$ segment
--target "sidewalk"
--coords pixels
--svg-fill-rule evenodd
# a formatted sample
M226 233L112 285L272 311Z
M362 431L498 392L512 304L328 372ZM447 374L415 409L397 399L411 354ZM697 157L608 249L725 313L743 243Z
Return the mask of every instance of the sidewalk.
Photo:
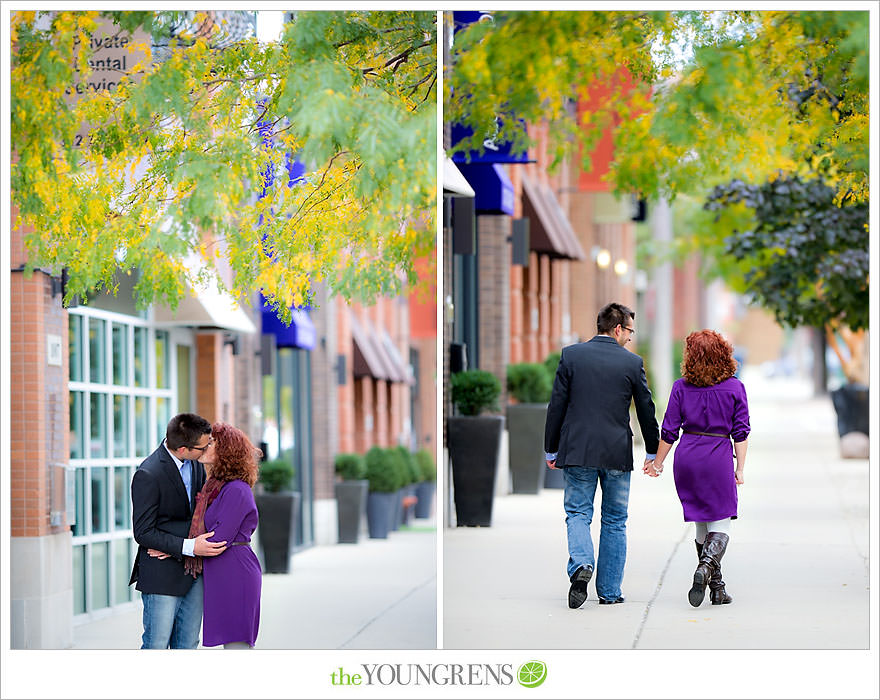
M387 540L362 538L360 543L313 547L293 555L289 574L264 574L261 605L261 622L256 649L409 649L436 648L436 527L433 519L414 519L409 528L390 533ZM141 642L141 604L138 600L129 610L74 627L74 649L138 649Z
M562 490L545 490L537 496L511 495L496 498L491 528L450 528L444 532L444 648L481 649L868 649L869 640L869 460L840 460L835 416L830 399L812 399L808 385L790 381L770 382L749 374L744 380L749 393L752 430L737 520L732 522L730 544L723 562L724 578L735 601L730 605L690 607L686 595L696 563L692 523L684 524L672 477L672 457L663 476L653 480L640 472L644 456L637 448L630 501L627 562L623 587L626 604L599 607L592 581L587 602L578 610L567 609L567 552ZM599 515L593 521L594 546L598 545Z

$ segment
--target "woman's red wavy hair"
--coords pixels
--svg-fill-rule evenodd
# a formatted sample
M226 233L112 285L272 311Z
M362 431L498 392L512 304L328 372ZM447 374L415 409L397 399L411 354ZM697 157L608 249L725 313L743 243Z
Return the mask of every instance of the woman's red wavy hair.
M239 479L246 482L249 486L253 487L257 481L259 469L258 460L262 453L256 448L242 431L230 425L223 423L215 423L212 427L212 435L215 447L215 458L214 463L210 470L212 477L222 481L229 481Z
M738 366L733 357L733 347L725 338L715 331L705 329L700 331L693 332L686 338L683 359L681 366L682 376L690 383L696 386L712 386L734 376Z

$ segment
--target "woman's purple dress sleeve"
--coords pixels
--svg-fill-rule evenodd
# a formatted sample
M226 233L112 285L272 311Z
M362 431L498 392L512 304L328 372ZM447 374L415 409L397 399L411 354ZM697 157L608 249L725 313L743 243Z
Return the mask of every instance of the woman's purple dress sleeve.
M745 441L750 432L750 427L747 394L744 386L741 382L736 397L734 408L731 435L735 443Z
M679 437L679 431L683 421L683 417L681 411L681 403L680 384L677 380L672 387L667 407L661 429L661 437L663 441L669 444L675 443Z

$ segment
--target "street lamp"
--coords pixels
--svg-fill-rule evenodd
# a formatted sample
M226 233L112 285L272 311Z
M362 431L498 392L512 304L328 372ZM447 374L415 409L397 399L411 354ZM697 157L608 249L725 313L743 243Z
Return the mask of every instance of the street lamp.
M618 276L622 277L626 275L628 271L628 262L624 259L618 259L614 265L614 271Z

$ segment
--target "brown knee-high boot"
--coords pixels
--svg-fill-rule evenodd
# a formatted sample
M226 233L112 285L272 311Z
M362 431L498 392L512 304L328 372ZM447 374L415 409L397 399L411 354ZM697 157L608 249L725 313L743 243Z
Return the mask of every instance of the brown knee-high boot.
M692 589L688 592L688 600L692 606L697 607L703 602L706 588L713 576L717 575L720 581L720 562L726 550L729 539L728 534L717 532L709 532L700 551L699 563L694 573ZM723 589L723 582L719 583Z
M722 576L720 565L718 567L710 577L708 582L708 586L710 590L710 596L711 604L715 605L728 604L732 602L732 597L727 593ZM697 555L699 560L702 554L703 545L695 540Z

